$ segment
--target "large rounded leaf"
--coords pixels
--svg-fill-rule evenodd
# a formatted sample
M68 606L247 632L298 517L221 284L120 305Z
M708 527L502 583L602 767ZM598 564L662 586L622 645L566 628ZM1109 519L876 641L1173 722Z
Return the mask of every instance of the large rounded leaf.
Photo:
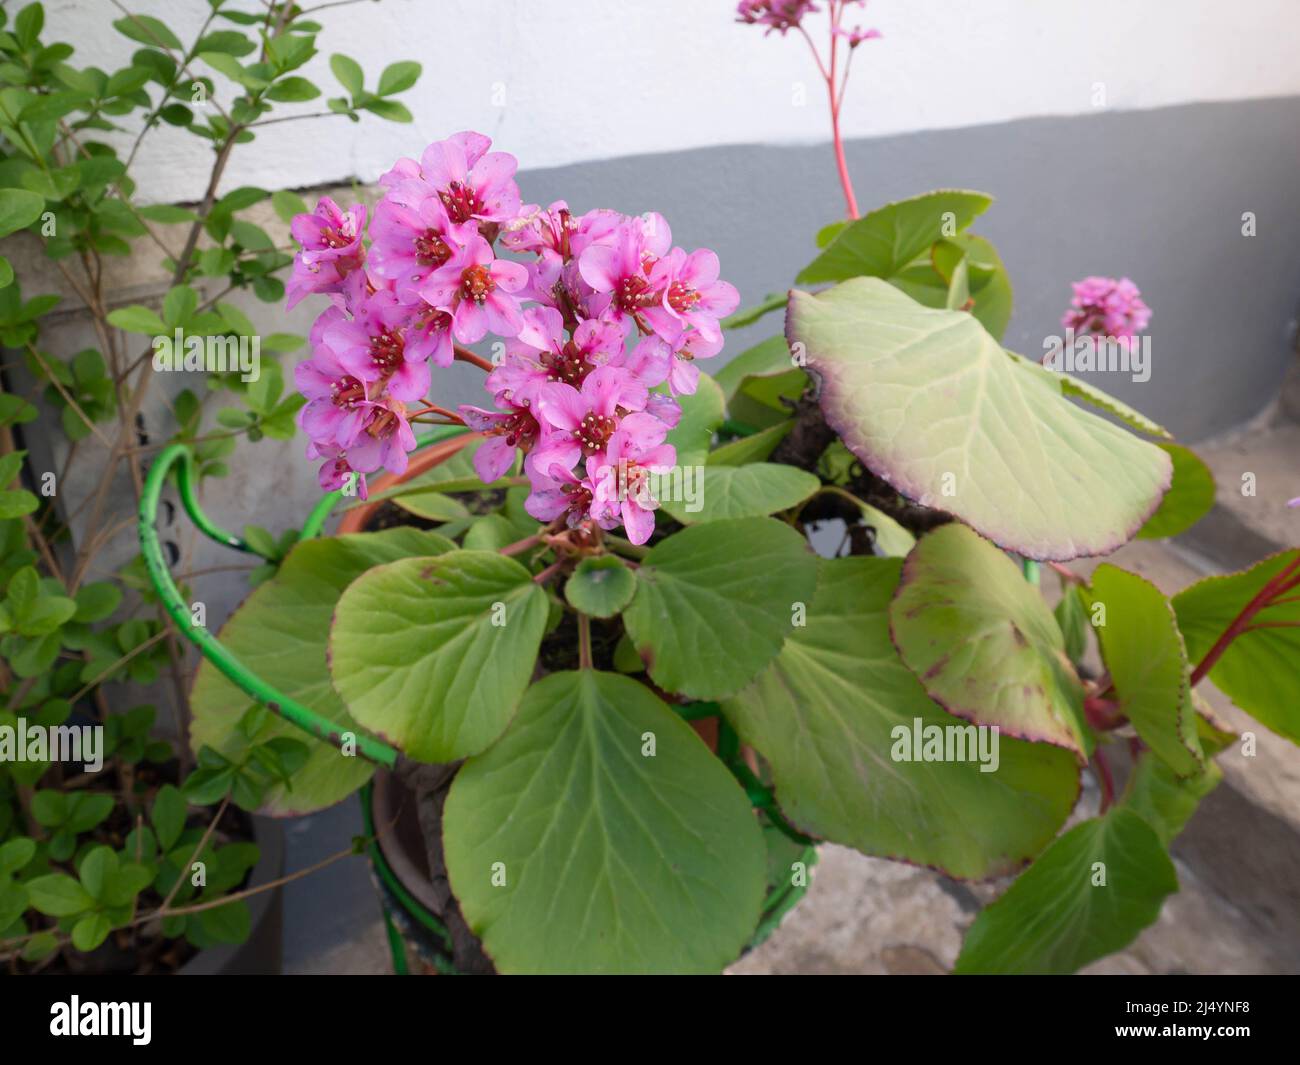
M1175 869L1155 830L1133 811L1117 806L1104 817L1083 822L1058 839L998 900L981 912L970 929L954 970L961 973L1066 974L1124 947L1158 917L1164 898L1179 889Z
M1300 745L1300 588L1280 596L1283 601L1258 612L1248 629L1235 637L1209 673L1209 679L1239 706L1269 728ZM1191 663L1199 663L1246 605L1285 570L1300 576L1300 549L1292 549L1267 558L1246 571L1204 579L1175 596L1172 600Z
M508 731L488 752L467 762L456 777L444 810L444 845L452 887L466 918L500 971L511 973L711 972L733 961L755 930L764 891L766 854L760 827L741 788L689 727L646 687L620 675L585 670L550 675L528 690Z
M816 560L803 537L787 524L766 517L715 521L683 530L654 546L637 571L637 593L623 616L627 631L655 683L667 691L705 700L732 694L755 676L778 652L798 612L812 597L816 584Z
M1169 601L1155 586L1138 576L1105 563L1094 572L1091 583L1091 598L1096 616L1101 617L1098 605L1104 608L1104 623L1096 626L1102 656L1113 683L1121 712L1129 719L1143 741L1181 777L1199 775L1204 768L1204 756L1198 736L1186 650Z
M700 466L691 481L694 497L660 501L664 510L683 524L696 524L724 519L765 516L796 506L817 491L821 483L815 475L792 466L770 463L754 462L737 466L719 465Z
M745 741L758 749L772 766L778 802L789 817L808 832L880 856L931 866L960 877L986 877L1012 872L1048 844L1065 821L1078 793L1078 769L1072 754L1060 748L1015 740L985 731L982 763L976 728L954 718L928 699L919 682L900 660L889 638L888 609L902 567L898 559L854 558L822 562L817 595L808 612L807 626L796 630L771 666L750 686L723 704L723 711ZM919 733L924 740L942 734L940 749L957 754L959 739L965 756L960 760L924 760L924 745L910 742Z
M1036 559L1063 559L1106 553L1129 539L1155 510L1171 479L1171 458L1159 448L1070 403L1045 371L1027 369L1011 358L969 313L924 308L889 284L874 278L855 278L819 294L792 292L787 328L789 342L804 344L808 369L822 380L821 403L828 421L863 464L911 499L951 512L1000 545Z
M1216 487L1212 472L1204 462L1191 450L1176 444L1163 442L1158 445L1170 455L1173 462L1173 478L1171 486L1157 510L1137 534L1140 539L1155 539L1175 536L1196 524L1215 505Z
M922 537L907 558L898 592L890 610L891 630L903 660L920 679L928 694L955 715L978 724L999 726L1008 736L1060 745L1083 757L1082 685L1065 652L1064 636L1037 589L1023 578L1017 566L1002 552L960 523L949 523Z
M330 684L326 653L331 618L341 593L354 579L371 567L413 555L426 556L453 549L454 545L443 537L407 527L369 534L357 534L306 541L294 546L274 578L256 589L222 628L219 639L253 674L332 721L356 727ZM373 767L361 758L345 756L336 748L277 718L260 739L283 735L306 743L311 750L306 764L292 777L292 791L277 783L268 790L264 812L278 817L299 815L330 806L357 789L372 775ZM254 703L205 659L200 664L191 694L191 744L195 751L205 744L224 751L243 715Z
M408 559L371 570L349 587L338 604L329 641L333 684L357 720L417 760L444 763L482 751L504 731L531 676L548 614L547 596L518 561L489 552L459 550L437 557Z

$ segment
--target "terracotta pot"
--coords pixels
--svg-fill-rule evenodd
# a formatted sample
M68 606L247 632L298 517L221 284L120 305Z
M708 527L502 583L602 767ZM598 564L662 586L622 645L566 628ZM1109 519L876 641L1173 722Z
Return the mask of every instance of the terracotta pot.
M406 471L399 475L387 473L370 486L372 492L377 494L405 483L439 465L476 440L484 439L481 433L466 433L433 444L413 456ZM340 534L362 532L384 501L374 500L346 511L337 530Z

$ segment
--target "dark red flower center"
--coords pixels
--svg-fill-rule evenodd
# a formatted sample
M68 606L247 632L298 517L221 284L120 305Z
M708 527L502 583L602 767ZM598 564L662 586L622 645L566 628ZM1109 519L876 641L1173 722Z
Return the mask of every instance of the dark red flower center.
M617 428L619 422L615 417L588 412L584 417L575 434L585 453L589 455L602 449Z
M423 265L436 268L444 264L452 255L451 249L440 234L429 228L422 234L416 237L414 243L416 261Z
M682 314L689 312L700 302L701 296L696 289L681 281L675 281L668 287L667 298L668 305L676 312Z
M404 340L401 334L385 328L380 334L371 337L370 346L370 355L374 366L383 375L388 375L396 371L403 361Z
M464 271L462 277L462 290L464 298L472 300L477 303L482 304L496 287L495 282L487 266L483 265L474 265Z
M439 192L439 197L447 210L449 216L454 223L459 224L464 223L484 209L484 205L474 188L458 181L452 181L447 188Z

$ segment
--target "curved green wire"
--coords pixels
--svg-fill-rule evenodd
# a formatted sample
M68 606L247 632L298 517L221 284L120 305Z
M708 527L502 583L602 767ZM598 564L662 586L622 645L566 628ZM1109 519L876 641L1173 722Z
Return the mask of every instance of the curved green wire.
M354 744L357 755L391 769L396 765L398 750L372 737L343 728L264 682L203 626L194 624L189 604L183 600L163 556L156 525L159 502L169 472L175 467L177 488L182 505L197 528L216 543L265 558L244 540L213 523L201 508L196 495L195 459L193 450L186 444L173 444L162 451L152 465L143 489L139 510L139 537L142 554L152 583L179 632L196 645L205 658L254 701L312 735L338 747ZM302 530L301 539L315 538L343 492L337 491L327 495L315 506ZM435 431L420 439L419 448L446 438L456 432Z

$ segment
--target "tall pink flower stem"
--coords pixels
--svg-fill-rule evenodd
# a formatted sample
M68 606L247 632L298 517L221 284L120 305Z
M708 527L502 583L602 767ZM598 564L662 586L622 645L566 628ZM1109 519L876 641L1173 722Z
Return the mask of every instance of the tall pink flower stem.
M859 218L860 214L851 178L848 169L840 124L840 115L852 52L851 47L841 75L839 66L840 50L839 32L843 9L843 0L830 0L830 15L829 63L824 63L812 39L802 25L797 28L809 45L827 89L837 170L845 199L848 217L852 220Z

